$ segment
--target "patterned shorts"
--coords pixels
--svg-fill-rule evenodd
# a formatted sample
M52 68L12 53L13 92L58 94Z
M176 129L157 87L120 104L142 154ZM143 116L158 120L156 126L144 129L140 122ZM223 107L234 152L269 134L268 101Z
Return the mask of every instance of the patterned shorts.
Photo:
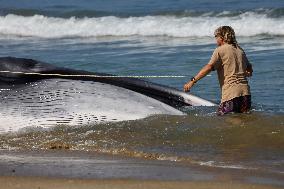
M251 96L249 95L245 95L247 96L243 96L237 97L228 101L226 101L220 104L218 110L218 115L223 115L225 114L234 112L235 113L242 113L249 112L251 107Z

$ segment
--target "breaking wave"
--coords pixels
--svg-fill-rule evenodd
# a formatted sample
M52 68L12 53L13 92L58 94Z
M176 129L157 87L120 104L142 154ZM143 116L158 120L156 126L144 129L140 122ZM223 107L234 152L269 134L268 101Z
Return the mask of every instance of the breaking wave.
M40 15L24 16L11 14L0 16L0 36L32 37L49 38L88 37L117 36L157 36L180 37L212 37L214 30L221 25L231 25L235 30L238 36L252 36L261 35L284 36L284 24L282 16L275 17L271 16L267 13L261 12L246 12L237 14L233 14L229 12L223 12L221 13L211 13L195 15L192 13L185 13L180 15L176 14L172 15L170 14L132 17L107 16L99 17L76 17L76 16L65 18Z

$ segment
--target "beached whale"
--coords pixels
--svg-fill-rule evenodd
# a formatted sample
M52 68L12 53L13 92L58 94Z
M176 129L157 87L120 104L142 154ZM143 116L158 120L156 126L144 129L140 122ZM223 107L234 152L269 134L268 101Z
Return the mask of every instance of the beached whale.
M90 72L59 67L46 63L30 59L7 57L1 57L0 62L0 132L13 131L29 126L38 126L47 127L60 124L72 125L89 124L105 121L115 121L130 120L142 118L156 114L161 114L182 115L183 113L178 109L184 106L214 106L215 104L211 102L183 92L176 89L135 78L117 77L113 77L107 74Z

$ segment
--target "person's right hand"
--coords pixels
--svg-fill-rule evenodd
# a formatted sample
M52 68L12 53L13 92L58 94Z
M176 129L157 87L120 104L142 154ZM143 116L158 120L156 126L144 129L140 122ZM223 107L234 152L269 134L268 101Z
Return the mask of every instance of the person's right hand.
M189 92L192 87L194 84L194 82L192 81L187 82L184 86L184 92Z

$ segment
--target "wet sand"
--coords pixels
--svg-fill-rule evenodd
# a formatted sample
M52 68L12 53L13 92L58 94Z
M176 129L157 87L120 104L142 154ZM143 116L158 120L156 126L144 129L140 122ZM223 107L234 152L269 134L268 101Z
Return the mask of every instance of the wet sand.
M249 188L260 189L266 189L279 188L283 187L283 175L262 173L258 171L248 170L241 170L217 168L202 166L180 164L176 162L147 160L94 153L61 150L57 151L2 151L0 153L0 189L14 189L18 188L25 189L40 189L46 188L69 189L77 188L84 189L95 188L114 189L127 188L125 189L138 188L145 188L149 189L154 188L192 188L201 189L205 188L220 189L235 189L240 188L245 189Z
M62 189L89 189L93 188L100 189L145 189L158 189L156 188L172 189L176 188L181 189L189 188L202 189L241 189L276 189L281 187L264 185L248 184L229 182L201 182L179 181L168 181L134 180L106 180L84 179L60 179L36 177L9 177L3 176L0 177L1 189L34 189L32 188L39 189L51 188Z

